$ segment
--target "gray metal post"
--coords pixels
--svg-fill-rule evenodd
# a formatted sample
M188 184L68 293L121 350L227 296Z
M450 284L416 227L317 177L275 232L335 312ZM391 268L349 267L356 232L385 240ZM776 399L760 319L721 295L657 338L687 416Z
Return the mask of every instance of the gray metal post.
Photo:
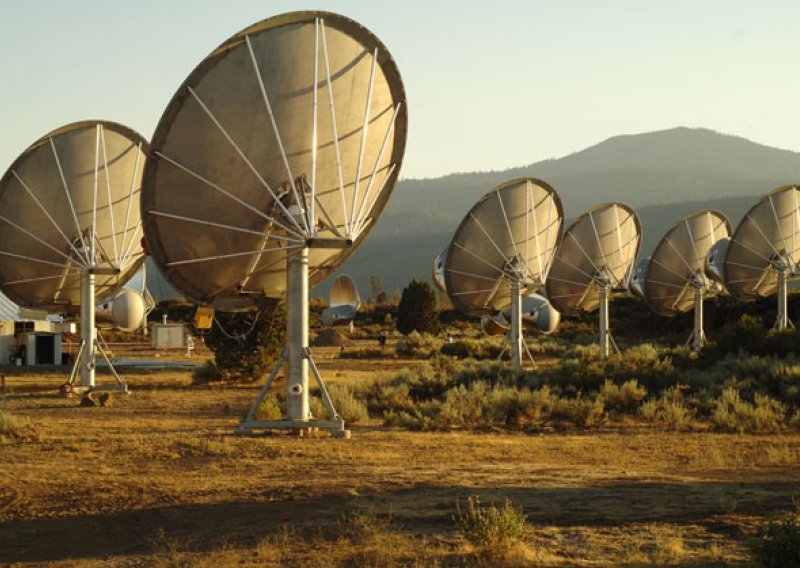
M605 358L610 355L610 340L609 317L609 287L607 283L600 283L599 288L599 344L601 357Z
M287 418L291 421L307 421L310 417L308 392L309 386L309 368L307 354L309 343L308 331L309 295L308 264L308 248L304 248L288 257L287 278L287 340L288 346L287 367Z
M775 327L781 330L787 328L789 324L787 304L787 269L779 269L777 276L778 313Z
M511 325L509 330L511 345L511 352L512 366L516 369L522 369L523 346L522 342L524 341L522 333L522 294L519 282L512 279Z
M695 286L694 293L694 326L692 342L692 347L694 351L700 351L705 343L703 307L704 293L703 287L699 286Z
M87 270L82 276L81 321L81 338L84 347L81 356L80 367L81 387L95 388L96 354L95 347L96 338L95 315L95 276Z

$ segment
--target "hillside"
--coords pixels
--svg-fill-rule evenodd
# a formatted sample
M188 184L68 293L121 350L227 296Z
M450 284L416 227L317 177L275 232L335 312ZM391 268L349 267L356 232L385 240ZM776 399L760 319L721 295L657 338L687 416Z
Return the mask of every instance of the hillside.
M528 175L542 178L555 187L561 197L568 219L573 219L596 203L613 200L623 201L637 208L642 220L644 236L642 252L648 253L668 228L685 214L706 207L717 208L728 215L734 227L758 196L781 185L800 181L800 154L757 144L743 138L721 134L705 129L682 128L614 137L574 154L503 171L454 174L434 179L404 180L399 183L380 221L363 245L339 271L353 276L366 295L370 274L381 275L388 291L401 288L413 277L429 278L432 259L448 242L459 221L481 195L503 181ZM327 288L324 283L313 291L321 295Z
M648 254L668 228L685 214L706 207L718 209L728 215L734 227L758 196L781 185L800 181L800 154L757 144L740 137L721 134L710 130L679 128L641 134L616 136L571 155L502 171L459 173L433 179L410 179L399 182L379 222L360 248L338 272L352 274L365 297L369 295L369 275L381 275L389 293L404 286L412 277L429 278L432 260L448 243L459 221L480 196L503 181L524 176L540 177L555 187L562 199L567 219L573 219L597 203L615 200L626 202L637 209L641 217L644 235L642 253ZM151 288L160 299L170 294L171 289L150 269ZM313 290L313 295L325 295L331 278Z

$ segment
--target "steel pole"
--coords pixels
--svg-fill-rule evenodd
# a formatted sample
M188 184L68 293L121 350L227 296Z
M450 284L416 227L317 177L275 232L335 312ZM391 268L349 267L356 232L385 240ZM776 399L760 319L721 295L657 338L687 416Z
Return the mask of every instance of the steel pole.
M304 247L288 257L287 278L287 407L287 419L291 421L306 421L310 419L308 391L309 385L309 368L307 354L309 343L308 321L309 305L308 248Z
M704 291L701 286L696 286L694 292L694 325L692 347L694 351L700 351L704 344L704 322L703 309Z
M609 356L610 352L609 306L608 289L608 285L602 282L599 286L599 345L601 357L606 358Z
M512 287L511 324L509 332L511 343L511 356L513 369L522 369L523 346L522 323L522 292L518 281L512 280Z
M81 387L95 388L95 371L96 367L95 346L96 337L95 316L95 276L87 270L82 276L81 321L81 337L84 348L81 357L80 365Z
M788 328L787 290L787 271L784 269L779 270L777 276L778 292L778 312L776 324L776 327L781 330Z

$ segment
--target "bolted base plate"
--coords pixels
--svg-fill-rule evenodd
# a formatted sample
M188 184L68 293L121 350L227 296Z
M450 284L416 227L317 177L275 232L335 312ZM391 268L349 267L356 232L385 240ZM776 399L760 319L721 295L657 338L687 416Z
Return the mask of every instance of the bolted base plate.
M296 432L301 436L318 429L329 430L333 438L342 439L350 439L351 435L350 430L344 429L344 421L326 420L292 420L284 419L282 420L276 420L262 421L256 420L244 421L239 425L235 431L236 435L247 436L253 435L253 430L291 430Z

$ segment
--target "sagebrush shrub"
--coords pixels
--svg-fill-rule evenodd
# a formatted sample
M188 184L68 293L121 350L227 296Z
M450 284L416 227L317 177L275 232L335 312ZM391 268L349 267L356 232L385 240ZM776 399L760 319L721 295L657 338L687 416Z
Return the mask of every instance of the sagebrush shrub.
M606 410L621 413L631 413L636 411L647 394L647 390L643 387L639 385L637 379L632 379L619 386L611 381L605 381L598 395Z
M5 410L0 410L0 442L18 442L35 439L38 433L29 418L13 414Z
M499 509L493 504L489 506L482 506L479 497L473 496L468 498L466 511L461 509L460 503L457 503L457 511L453 518L456 529L465 540L477 548L482 549L508 549L514 547L522 541L526 522L526 518L521 509L512 505L507 499Z
M770 568L779 568L800 566L800 519L797 514L782 520L773 521L768 524L760 538L753 547L757 558L763 566Z

